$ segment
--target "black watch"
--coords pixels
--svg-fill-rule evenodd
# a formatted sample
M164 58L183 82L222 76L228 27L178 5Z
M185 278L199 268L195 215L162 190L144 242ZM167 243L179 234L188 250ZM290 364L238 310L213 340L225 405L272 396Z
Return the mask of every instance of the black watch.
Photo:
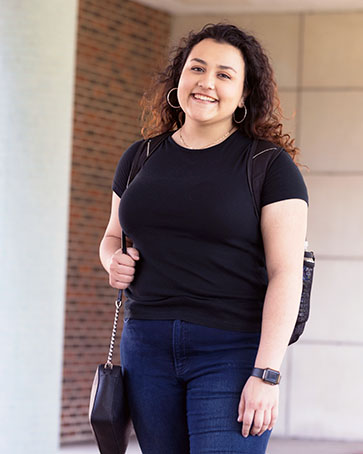
M252 371L251 376L254 376L262 379L263 381L272 385L276 385L279 384L281 380L281 376L280 372L269 368L264 369L258 368L255 367Z

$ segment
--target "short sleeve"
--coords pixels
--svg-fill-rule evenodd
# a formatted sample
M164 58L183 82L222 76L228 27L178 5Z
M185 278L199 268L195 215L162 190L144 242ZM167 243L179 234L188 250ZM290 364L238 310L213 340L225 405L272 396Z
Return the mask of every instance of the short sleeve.
M127 182L133 160L135 156L139 146L142 141L143 140L139 140L131 145L123 154L119 160L115 172L112 184L112 190L121 198L122 195L126 187Z
M304 200L308 204L309 202L307 188L301 173L289 154L284 150L281 152L268 168L262 190L261 199L261 207L268 204L283 200L296 198Z

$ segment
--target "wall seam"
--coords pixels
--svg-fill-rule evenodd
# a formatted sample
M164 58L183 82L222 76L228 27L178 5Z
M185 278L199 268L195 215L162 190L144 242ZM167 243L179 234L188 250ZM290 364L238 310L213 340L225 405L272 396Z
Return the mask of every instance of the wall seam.
M296 94L297 92L296 101L296 119L297 117L296 126L296 141L300 146L301 134L301 122L302 100L302 90L303 68L304 60L303 62L304 48L304 36L305 18L305 14L299 14L299 25L298 44L297 67Z
M309 86L305 86L287 87L279 86L279 92L328 92L326 93L333 92L363 92L363 86Z
M356 347L360 348L363 347L363 340L362 342L358 341L353 341L325 340L317 340L312 339L310 340L306 340L299 342L300 347L301 346L307 345L322 346L329 346L350 347Z
M363 171L330 171L312 170L305 176L331 176L329 177L336 176L359 176L359 177L363 176Z
M300 13L298 17L299 19L298 41L297 64L297 69L296 86L295 90L296 94L296 129L295 138L296 142L300 147L301 125L301 90L299 89L302 85L303 63L304 41L305 14ZM291 379L292 381L293 357L292 349L287 366L287 388L285 408L285 433L288 437L291 432L291 408L292 386Z
M353 256L349 255L343 256L345 255L328 255L324 254L320 255L321 254L315 254L316 260L319 261L335 261L333 262L340 261L348 261L346 262L353 261L359 261L357 262L363 261L363 256Z

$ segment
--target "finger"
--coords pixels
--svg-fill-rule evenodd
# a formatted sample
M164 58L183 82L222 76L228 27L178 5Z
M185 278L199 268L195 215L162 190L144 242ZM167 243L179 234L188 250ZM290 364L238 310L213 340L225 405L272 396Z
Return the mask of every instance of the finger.
M267 430L270 424L271 420L271 410L265 410L264 414L264 418L262 427L258 434L256 435L260 436Z
M127 279L132 278L134 277L135 271L135 266L123 265L121 265L113 261L112 261L110 265L110 267L109 274L112 279L117 280L124 280L127 276Z
M119 265L112 266L111 264L110 269L112 271L113 271L117 278L120 276L126 275L130 276L134 275L135 271L135 266L122 265L118 264Z
M127 250L127 254L128 254L135 260L139 260L139 252L136 248L130 247L128 247Z
M130 267L134 267L136 263L135 261L130 255L121 253L117 253L112 256L110 266L117 266L121 265Z
M134 276L124 276L121 278L114 278L116 277L112 274L110 274L109 281L110 285L114 288L123 289L127 288L129 286L130 282L132 282L134 278Z
M117 289L122 290L126 289L129 285L128 283L121 283L123 282L112 280L110 277L109 281L109 285L113 288Z
M278 407L273 407L271 411L271 417L270 426L269 424L268 430L272 430L275 425L277 421L278 415Z
M242 422L243 418L243 416L245 409L245 403L243 395L240 400L238 411L238 415L237 420L238 422Z
M249 435L251 427L253 420L254 414L254 410L252 409L246 409L242 417L243 421L242 430L242 436L246 438Z
M250 432L252 434L251 435L255 436L256 435L261 431L264 419L264 410L256 410L255 413L254 418L253 425Z
M114 275L112 276L115 282L120 282L129 284L129 283L133 281L134 277L134 275L129 275L121 274L119 275Z

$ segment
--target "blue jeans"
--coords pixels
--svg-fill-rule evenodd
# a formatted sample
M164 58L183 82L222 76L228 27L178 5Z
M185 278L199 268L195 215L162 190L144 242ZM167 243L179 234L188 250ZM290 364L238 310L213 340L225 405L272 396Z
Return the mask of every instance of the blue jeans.
M260 436L249 435L246 439L241 435L242 423L237 422L239 401L243 387L249 376L254 365L260 338L260 333L235 332L207 327L181 320L155 320L125 319L120 348L121 360L134 428L143 454L238 454L264 454L271 432L267 430Z

